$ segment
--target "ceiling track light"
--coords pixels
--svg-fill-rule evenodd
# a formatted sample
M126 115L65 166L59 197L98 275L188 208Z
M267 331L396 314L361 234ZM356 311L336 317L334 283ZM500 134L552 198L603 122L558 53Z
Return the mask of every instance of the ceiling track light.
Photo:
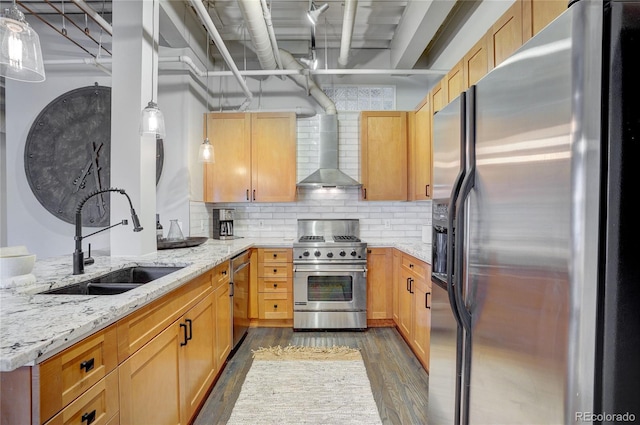
M330 6L326 3L325 3L319 7L316 6L314 2L313 3L312 1L310 10L307 12L307 16L313 26L317 24L319 16L326 11L329 7Z
M45 80L45 73L40 43L38 35L29 25L26 21L24 15L18 8L14 0L12 6L0 15L0 76L11 79L27 82L41 82Z

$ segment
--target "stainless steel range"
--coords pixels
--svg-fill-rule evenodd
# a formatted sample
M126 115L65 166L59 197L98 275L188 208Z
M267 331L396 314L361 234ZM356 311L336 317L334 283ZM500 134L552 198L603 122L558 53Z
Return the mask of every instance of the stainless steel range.
M365 329L367 325L366 311L367 277L367 244L359 239L359 220L298 220L298 240L293 246L294 286L293 290L294 302L294 330L313 329Z

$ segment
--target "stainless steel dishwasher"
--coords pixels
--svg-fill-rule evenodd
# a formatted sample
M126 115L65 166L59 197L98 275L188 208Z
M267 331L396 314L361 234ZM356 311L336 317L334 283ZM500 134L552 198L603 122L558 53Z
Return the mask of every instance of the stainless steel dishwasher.
M230 293L233 318L233 348L234 350L246 334L249 326L249 293L250 271L250 251L244 251L243 253L231 259L231 272L230 281L231 289Z

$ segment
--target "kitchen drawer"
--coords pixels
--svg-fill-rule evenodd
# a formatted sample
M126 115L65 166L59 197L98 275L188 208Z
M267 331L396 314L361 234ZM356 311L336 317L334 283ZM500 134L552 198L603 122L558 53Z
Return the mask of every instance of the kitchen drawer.
M122 362L170 325L192 307L207 296L212 290L212 272L210 271L194 279L152 303L140 309L117 322L118 336L118 361Z
M402 266L411 271L418 276L423 278L427 277L427 265L423 262L412 257L407 255L402 255Z
M292 277L292 264L279 264L273 263L271 264L259 264L258 268L259 272L259 277L268 278L283 278Z
M258 249L258 263L292 263L292 250L287 248L264 248L262 249Z
M270 278L262 278L258 279L258 292L292 292L292 278L286 278L272 277Z
M293 317L292 310L293 312L292 303L292 293L259 293L259 319L290 319Z
M118 364L117 351L117 326L113 325L100 331L45 361L35 369L35 381L39 382L40 400L40 406L39 423L43 423L70 403L116 368Z
M44 425L85 425L89 424L94 425L111 425L119 422L113 418L117 415L119 408L119 396L118 371L114 371L97 383L56 415Z
M213 273L213 285L214 289L218 288L221 284L225 283L229 283L230 275L230 269L229 260L227 262L220 264L214 268Z

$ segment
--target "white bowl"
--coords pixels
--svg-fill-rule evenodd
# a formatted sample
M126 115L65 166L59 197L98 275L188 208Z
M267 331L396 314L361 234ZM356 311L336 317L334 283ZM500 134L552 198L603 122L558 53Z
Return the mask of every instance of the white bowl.
M27 255L20 255L0 257L0 278L2 279L24 275L31 273L35 263L36 255L34 254Z
M0 247L0 257L12 257L22 255L29 255L29 253L26 247L27 246L11 246L9 247Z

